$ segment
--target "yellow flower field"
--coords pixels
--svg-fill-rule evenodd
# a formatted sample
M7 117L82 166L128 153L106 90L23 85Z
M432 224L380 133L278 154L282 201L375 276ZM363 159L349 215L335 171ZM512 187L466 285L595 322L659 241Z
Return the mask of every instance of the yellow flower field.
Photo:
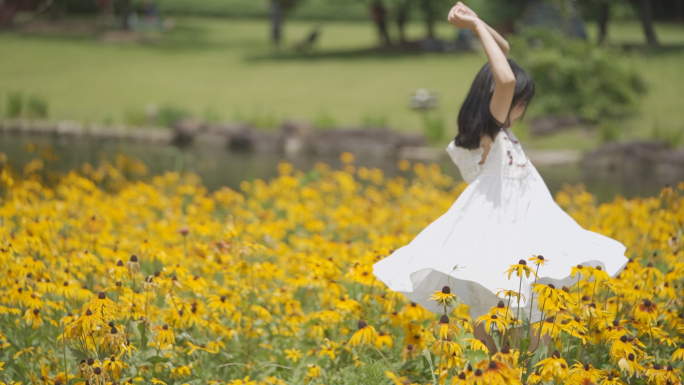
M380 170L354 166L353 155L343 153L344 169L335 171L320 163L308 172L296 171L290 163L280 162L278 178L241 183L240 192L225 188L210 193L195 175L172 173L147 177L145 166L124 156L61 175L49 169L56 156L45 147L40 156L19 171L0 153L0 384L229 384L234 385L309 384L681 384L684 355L684 253L682 243L684 216L684 182L663 188L659 196L627 200L618 196L612 203L597 205L582 186L566 186L555 201L584 227L625 243L632 260L616 279L591 266L576 266L572 273L579 283L568 289L536 284L533 299L544 315L544 322L530 325L524 317L517 318L506 305L517 293L501 292L502 303L485 316L471 321L467 308L446 287L432 298L445 306L445 315L428 312L387 289L372 275L372 264L407 242L450 207L467 184L454 181L436 166L400 161L404 176L386 178ZM513 280L543 272L545 258L524 255L499 269ZM473 337L473 328L482 322L491 333L496 348ZM542 338L541 346L531 346L535 336Z

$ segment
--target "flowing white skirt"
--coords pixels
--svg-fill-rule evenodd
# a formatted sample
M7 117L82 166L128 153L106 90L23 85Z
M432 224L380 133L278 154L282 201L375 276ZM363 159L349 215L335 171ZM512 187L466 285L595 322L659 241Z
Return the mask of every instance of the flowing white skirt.
M502 289L518 291L520 282L515 273L508 279L507 270L522 259L528 261L530 267L535 267L527 259L535 255L543 255L548 262L539 269L539 283L552 283L558 288L572 285L578 279L570 276L571 268L579 264L602 268L613 277L621 271L629 260L625 255L626 247L618 241L598 233L584 229L557 204L535 167L529 162L530 172L522 179L507 178L497 174L482 174L466 188L446 213L442 215L420 232L411 242L373 265L373 274L392 290L403 294L410 300L435 313L441 313L445 310L434 301L429 299L434 291L440 291L446 284L465 303L470 306L470 315L474 318L485 314L503 298L495 295ZM541 315L534 302L530 302L533 276L523 277L520 308L527 307L526 316L532 304L532 322L540 321ZM514 312L517 308L513 300L510 305ZM457 264L459 270L451 271Z

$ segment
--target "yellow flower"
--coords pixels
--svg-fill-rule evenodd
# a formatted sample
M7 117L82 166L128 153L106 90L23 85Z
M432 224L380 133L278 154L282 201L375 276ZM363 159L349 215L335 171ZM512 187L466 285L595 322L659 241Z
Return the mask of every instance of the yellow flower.
M190 355L191 355L196 351L198 350L203 351L214 354L218 353L218 349L213 349L203 343L198 346L186 340L186 344L190 347L190 350L185 354Z
M644 367L636 361L636 356L632 352L627 355L620 358L618 362L618 367L623 371L629 373L630 376L636 373L641 373L645 371Z
M558 381L562 381L569 377L569 369L566 361L561 357L560 353L556 349L551 356L545 359L538 362L534 367L539 367L540 372L542 376L546 375L550 375Z
M477 318L475 324L478 325L484 322L485 324L485 330L489 333L491 329L492 324L496 326L496 330L503 331L507 330L508 322L504 319L500 317L495 314L486 314Z
M247 376L242 379L233 380L228 384L233 385L257 385L257 381L251 380L248 378L251 376Z
M302 357L303 356L301 350L297 349L286 349L283 351L287 354L285 358L292 361L296 363L298 359Z
M542 266L546 263L548 263L548 260L542 255L533 255L533 257L529 258L528 259L528 260L533 262L536 266Z
M167 324L155 327L157 332L154 339L159 349L164 349L168 346L175 345L175 338L174 333Z
M574 276L579 274L580 279L582 276L585 278L589 277L592 273L591 268L590 266L584 266L580 264L577 265L572 267L571 270L571 277L576 277Z
M439 303L440 305L445 307L452 306L454 302L458 303L458 298L453 294L451 292L449 286L444 286L441 291L435 291L432 296L428 300L433 300Z
M528 266L526 261L521 259L518 264L510 265L511 267L503 274L508 273L508 279L510 279L514 271L516 274L516 276L521 277L525 275L528 279L531 274L538 278L537 274Z
M83 311L90 310L97 316L104 320L113 319L117 317L121 310L120 306L113 301L108 298L104 292L100 292L96 297L84 305L82 309Z
M321 370L319 366L315 364L307 364L308 369L307 370L306 377L307 379L311 379L321 377Z
M657 304L648 299L645 299L635 307L634 313L637 320L642 322L646 324L655 324L658 318L659 314L659 309Z
M359 319L358 324L358 330L353 334L348 343L351 346L375 344L377 338L377 334L376 329L372 326L368 325L365 321Z

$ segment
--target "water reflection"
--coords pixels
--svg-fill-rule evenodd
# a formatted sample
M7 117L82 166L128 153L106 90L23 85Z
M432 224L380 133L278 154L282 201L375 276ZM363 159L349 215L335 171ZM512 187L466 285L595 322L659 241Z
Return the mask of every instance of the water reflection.
M218 148L201 148L193 147L182 149L172 146L125 142L105 141L91 138L82 139L33 135L0 134L0 152L4 152L15 167L22 167L35 156L25 151L25 145L31 141L41 147L51 145L61 158L53 168L63 172L79 167L86 162L96 164L103 156L110 160L119 151L144 161L152 175L168 171L190 171L198 174L208 189L213 190L224 186L237 190L242 180L267 179L277 176L277 164L282 159L289 161L298 169L305 171L312 169L316 162L328 163L334 170L343 167L338 155L307 157L285 157L279 153L245 153L231 152ZM612 201L617 194L628 197L657 195L666 182L675 186L678 180L664 180L651 175L598 175L583 172L579 165L547 166L534 164L553 195L564 183L575 184L583 183L599 202ZM380 157L357 157L354 165L380 168L388 176L402 175L411 178L413 173L400 171L397 167L397 159ZM437 163L443 172L458 180L462 180L456 167L447 156Z

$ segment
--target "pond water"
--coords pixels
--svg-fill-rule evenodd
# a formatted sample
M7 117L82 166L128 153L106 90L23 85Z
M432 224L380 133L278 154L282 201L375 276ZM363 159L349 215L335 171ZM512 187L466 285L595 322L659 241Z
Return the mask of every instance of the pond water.
M65 172L88 162L95 165L102 156L111 159L119 151L145 162L151 174L157 174L167 171L191 171L199 175L208 189L214 190L224 186L237 190L241 180L267 179L277 176L277 164L283 158L302 171L309 171L317 161L329 164L334 170L343 167L338 155L286 157L280 154L234 152L217 148L212 149L192 147L181 149L173 146L91 139L80 139L34 135L0 134L0 152L4 152L15 167L21 167L35 157L24 150L27 143L34 143L41 147L50 144L60 157L54 168ZM535 165L553 195L561 188L563 183L575 185L583 183L588 191L595 196L599 203L611 201L618 194L628 198L639 196L655 196L666 183L676 186L677 180L665 180L652 175L598 175L584 172L579 165ZM354 163L357 167L361 166L381 168L387 177L400 175L411 178L413 173L400 171L397 167L398 159L382 157L357 157ZM456 166L446 157L437 163L442 171L457 180L462 180Z

